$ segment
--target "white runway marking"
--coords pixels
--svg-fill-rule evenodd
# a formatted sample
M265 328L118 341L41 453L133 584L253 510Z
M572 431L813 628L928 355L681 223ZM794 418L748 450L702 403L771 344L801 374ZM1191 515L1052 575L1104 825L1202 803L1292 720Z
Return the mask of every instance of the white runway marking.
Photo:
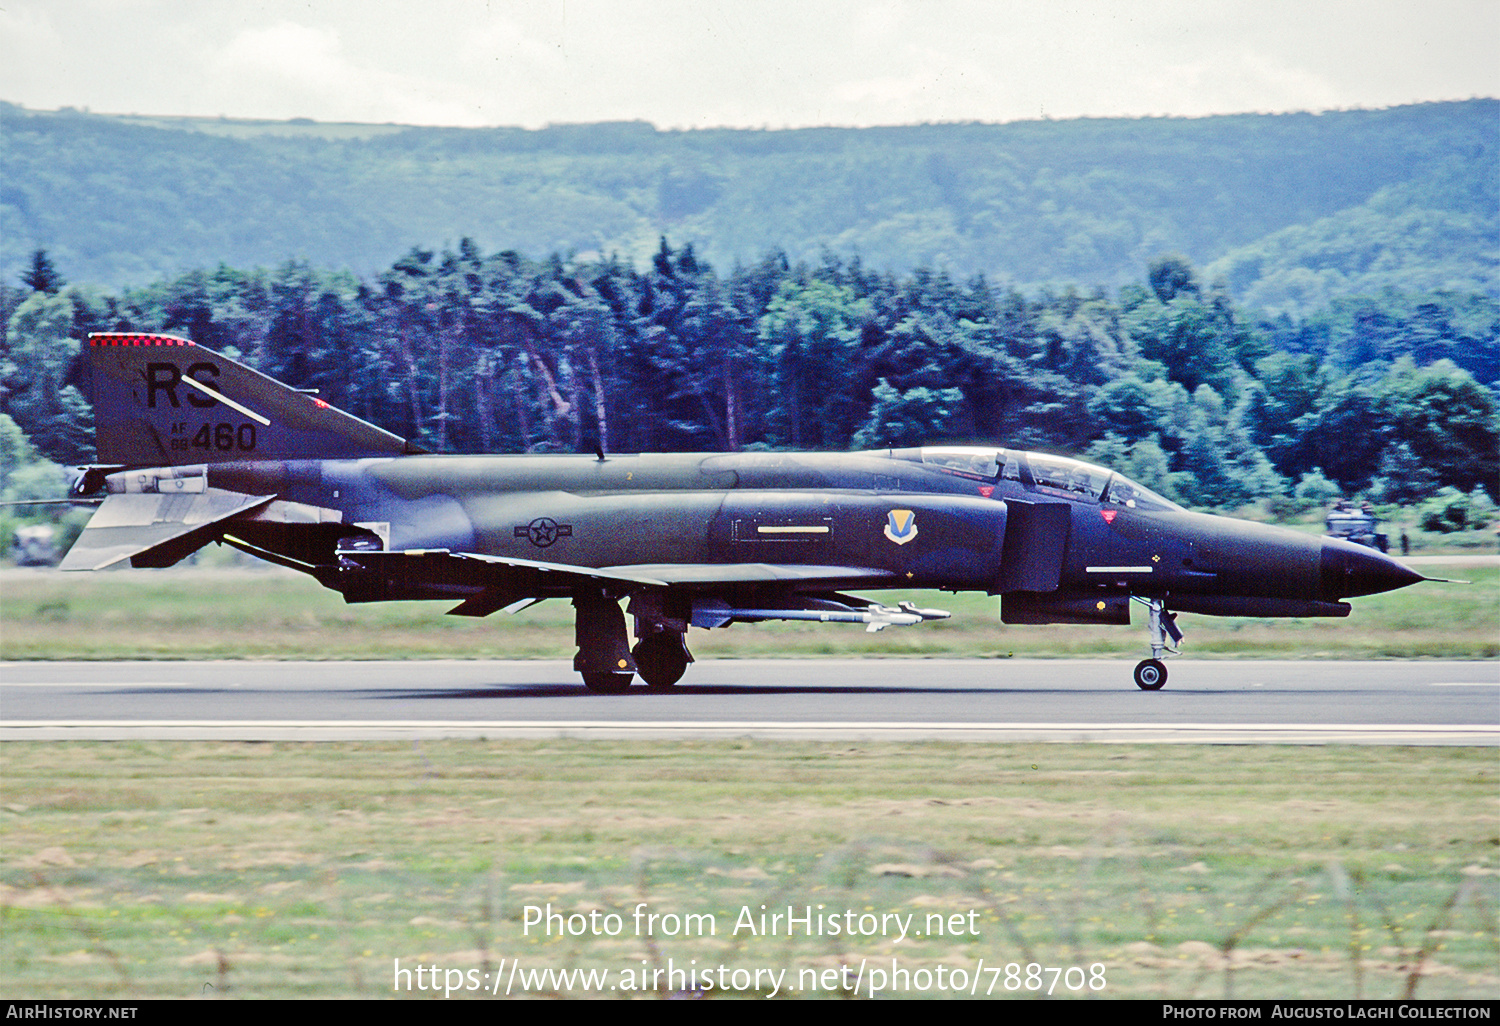
M4 681L0 685L6 688L19 687L86 688L94 687L105 688L179 688L203 686L199 682L189 681ZM238 685L214 685L217 686L240 686Z
M1453 725L1374 725L1019 723L842 723L754 721L293 721L239 721L189 720L60 722L54 721L16 721L0 724L0 741L105 740L149 739L166 740L345 741L355 740L592 738L597 739L706 739L751 738L765 740L885 741L1056 742L1235 744L1346 744L1500 746L1500 727Z

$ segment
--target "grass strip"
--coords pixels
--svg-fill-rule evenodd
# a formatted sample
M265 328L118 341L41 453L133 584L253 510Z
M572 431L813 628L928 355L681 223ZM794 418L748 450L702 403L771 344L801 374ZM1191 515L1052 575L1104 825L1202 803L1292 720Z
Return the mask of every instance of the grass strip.
M568 658L575 652L572 609L566 602L548 601L514 616L499 614L483 619L443 616L450 604L423 602L346 605L340 596L291 571L191 569L90 574L8 571L0 600L0 658L9 660L283 658L287 659L516 658ZM1500 654L1500 567L1454 567L1448 575L1470 579L1470 584L1423 583L1401 591L1354 600L1351 618L1290 620L1181 616L1189 650L1196 657L1373 659L1388 658L1492 659ZM1139 615L1134 628L1075 626L1016 627L998 623L998 600L978 594L881 593L883 602L904 599L954 612L949 620L867 634L859 626L777 622L690 633L689 643L698 658L855 656L964 657L968 658L1126 656L1145 650L1145 629Z
M458 984L452 998L483 996L496 979L535 995L771 996L800 998L843 994L864 966L860 997L874 990L876 968L890 971L883 994L932 997L982 994L1035 997L1040 987L1068 997L1493 998L1499 993L1497 759L1494 749L1436 748L773 743L746 742L8 743L0 751L0 980L7 998L392 997L396 965L429 970L398 996L443 997L419 982ZM883 931L807 936L796 928L746 931L743 919L793 908L793 915L908 917L919 937ZM556 929L527 928L528 907L558 913ZM649 936L633 920L636 908L660 916ZM601 972L598 989L579 978L527 974ZM706 989L685 970L726 973Z

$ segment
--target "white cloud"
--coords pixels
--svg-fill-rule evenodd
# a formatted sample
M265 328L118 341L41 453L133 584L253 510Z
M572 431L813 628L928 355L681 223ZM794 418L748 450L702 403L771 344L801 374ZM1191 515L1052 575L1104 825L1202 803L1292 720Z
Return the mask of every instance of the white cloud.
M1500 4L1492 0L1426 0L1418 10L1407 0L1117 0L1067 4L1046 0L600 0L196 0L5 0L0 19L0 98L36 107L85 106L104 111L477 125L643 118L664 126L886 124L914 121L1205 113L1388 104L1500 94Z
M57 73L57 63L65 50L63 39L52 19L46 12L33 7L8 5L0 8L0 98L15 100L25 94L37 96L42 104L62 105L79 101L59 99L67 93L50 87L49 77Z
M282 21L270 26L244 29L220 48L205 51L199 56L204 92L226 110L253 108L263 117L282 118L305 116L331 120L448 123L462 122L469 107L463 100L470 90L450 82L368 66L350 58L336 29Z
M1199 60L1167 65L1133 74L1125 84L1125 90L1134 97L1137 114L1203 115L1225 111L1276 111L1292 109L1325 109L1341 105L1340 92L1324 77L1307 70L1283 64L1262 53L1244 50L1209 60Z

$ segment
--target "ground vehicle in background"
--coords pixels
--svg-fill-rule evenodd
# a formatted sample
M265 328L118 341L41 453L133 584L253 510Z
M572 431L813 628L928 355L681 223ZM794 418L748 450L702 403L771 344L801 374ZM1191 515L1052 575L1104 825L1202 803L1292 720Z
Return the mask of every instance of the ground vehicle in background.
M1337 538L1341 538L1387 553L1389 546L1388 534L1378 532L1379 522L1368 502L1356 507L1340 499L1328 513L1326 519L1326 535Z
M54 539L54 529L48 525L30 525L18 527L15 531L12 541L12 553L17 566L25 567L40 566L50 566L56 564L59 556Z

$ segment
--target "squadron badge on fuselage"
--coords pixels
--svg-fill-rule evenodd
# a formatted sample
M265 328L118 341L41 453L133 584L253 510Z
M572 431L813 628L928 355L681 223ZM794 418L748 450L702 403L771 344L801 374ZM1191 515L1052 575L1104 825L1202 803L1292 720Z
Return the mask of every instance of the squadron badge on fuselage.
M918 533L914 512L910 510L899 509L889 511L887 524L884 529L885 536L891 541L898 545L903 545L915 539Z

